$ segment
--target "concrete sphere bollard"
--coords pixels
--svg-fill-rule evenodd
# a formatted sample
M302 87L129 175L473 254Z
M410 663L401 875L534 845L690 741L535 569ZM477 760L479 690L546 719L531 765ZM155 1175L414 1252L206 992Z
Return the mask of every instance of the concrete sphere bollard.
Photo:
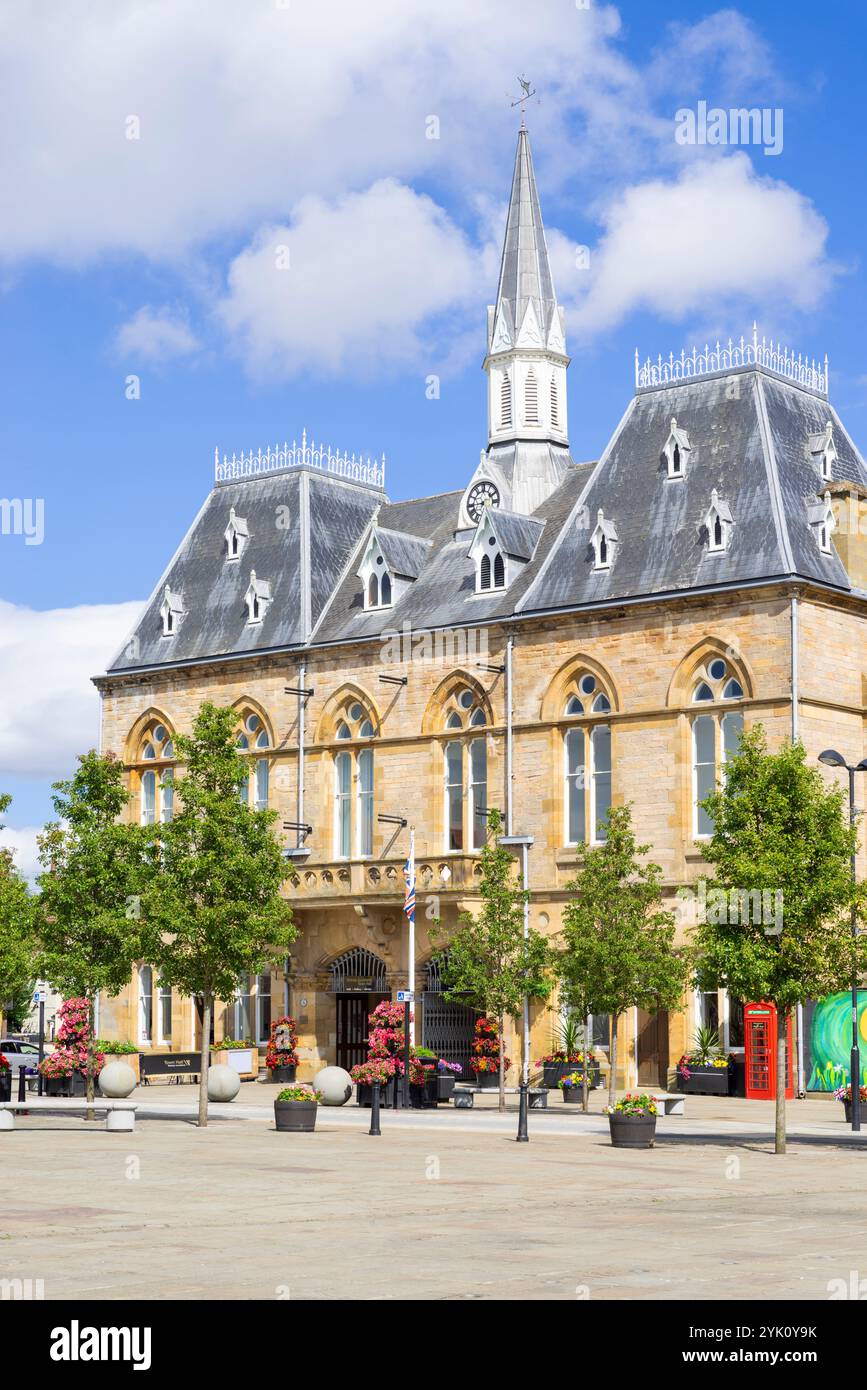
M118 1060L106 1062L101 1070L98 1077L99 1090L106 1098L123 1099L129 1096L136 1087L137 1081L135 1072L129 1064Z
M341 1106L348 1101L352 1093L352 1081L348 1072L342 1068L335 1066L327 1066L317 1074L313 1083L314 1088L322 1093L322 1105Z
M209 1100L216 1102L229 1102L237 1096L241 1084L239 1074L226 1064L217 1064L210 1067L208 1071L208 1082L207 1087Z

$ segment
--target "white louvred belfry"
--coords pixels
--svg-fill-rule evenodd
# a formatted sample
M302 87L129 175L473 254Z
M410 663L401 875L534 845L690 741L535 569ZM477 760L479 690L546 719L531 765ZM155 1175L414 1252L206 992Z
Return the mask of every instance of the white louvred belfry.
M251 570L249 585L245 597L245 602L248 612L248 624L261 623L272 597L270 581L258 579L255 570Z
M185 612L182 595L171 590L170 586L166 584L164 590L163 598L160 608L160 613L163 629L163 636L168 637L174 636Z
M483 364L488 378L488 446L485 459L468 484L461 510L460 527L474 526L478 520L478 484L485 478L498 489L498 505L529 517L561 483L569 464L566 371L570 361L566 351L564 310L558 304L552 276L527 129L522 126L519 132L495 305L487 309L487 353Z

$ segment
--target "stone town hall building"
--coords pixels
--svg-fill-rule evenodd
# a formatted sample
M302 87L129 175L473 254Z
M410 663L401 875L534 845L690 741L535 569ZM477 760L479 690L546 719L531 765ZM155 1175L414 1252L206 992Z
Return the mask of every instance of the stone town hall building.
M443 1002L428 933L433 915L449 926L477 897L484 808L500 806L514 833L530 834L531 921L554 935L582 841L600 841L610 804L632 801L638 837L651 843L670 897L700 874L707 821L696 805L712 786L744 727L761 720L773 743L798 734L812 756L832 742L855 760L863 754L867 553L858 520L867 490L866 466L828 399L828 372L757 339L636 367L636 389L598 462L575 462L568 437L566 323L553 284L526 129L519 134L499 283L487 323L488 443L463 490L390 501L382 466L307 443L217 460L215 484L157 586L140 622L107 673L101 677L103 744L128 766L132 814L150 822L171 814L172 742L206 698L237 708L240 743L250 761L250 800L277 809L298 880L288 888L301 932L284 969L241 983L238 996L217 1010L216 1036L267 1038L270 1018L288 1009L298 1019L302 1079L328 1061L348 1065L361 1058L366 1013L376 999L406 985L409 943L401 906L409 824L414 825L418 874L416 976L418 1037L456 1059L467 1056L470 1011ZM659 1084L701 1021L718 1022L727 1047L742 1044L739 1001L690 994L682 1012L656 1017L637 1011L622 1019L622 1084ZM103 1001L100 1031L158 1049L187 1050L198 1043L196 1010L141 964L127 997ZM533 1057L549 1051L555 1015L540 1008L533 1020ZM596 1042L607 1046L605 1019L595 1021Z

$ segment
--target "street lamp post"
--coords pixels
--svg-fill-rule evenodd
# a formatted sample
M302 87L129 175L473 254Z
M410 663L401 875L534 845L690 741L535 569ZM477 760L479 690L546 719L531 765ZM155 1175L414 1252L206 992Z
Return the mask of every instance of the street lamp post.
M519 1120L517 1142L528 1142L528 1106L530 1037L529 1020L529 1000L526 991L523 997L522 1042L522 1065L521 1082L519 1088ZM526 949L529 938L529 902L526 892L528 888L528 853L534 842L534 836L509 835L499 837L498 844L513 849L522 849L522 884L525 894L523 905L523 937Z
M860 1089L861 1079L860 1054L858 1035L858 983L857 974L853 974L852 985L852 1043L850 1061L851 1131L860 1131L861 1125ZM855 798L855 773L867 771L867 759L863 759L855 766L850 765L836 750L828 749L819 754L819 762L826 766L846 769L848 774L850 824L854 826L856 817ZM853 901L851 916L851 927L853 938L858 938L857 906ZM851 870L853 885L857 876L857 850L851 855Z

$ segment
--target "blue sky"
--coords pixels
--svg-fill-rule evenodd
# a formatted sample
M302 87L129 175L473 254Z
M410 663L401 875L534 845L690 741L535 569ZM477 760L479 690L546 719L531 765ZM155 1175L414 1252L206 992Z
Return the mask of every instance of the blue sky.
M8 821L25 862L35 827L50 814L49 786L95 738L96 703L85 678L105 665L211 486L214 446L232 452L310 433L338 447L387 455L388 491L395 499L464 485L485 445L484 308L492 300L518 120L508 104L525 70L539 90L527 113L558 292L567 309L571 445L575 459L597 458L632 393L634 347L653 354L751 327L832 362L832 394L857 442L866 443L867 372L863 363L865 170L861 105L865 19L861 4L708 4L637 0L585 10L571 0L381 1L307 8L272 0L155 0L48 13L12 0L0 21L0 73L17 119L0 131L2 186L12 193L0 218L0 497L44 498L45 536L41 546L0 534L0 787L16 797ZM758 147L686 148L675 143L675 112L698 105L782 108L783 151L774 157ZM289 270L275 271L275 247L289 246ZM129 375L140 378L141 399L126 399ZM577 269L575 247L589 246L589 268ZM426 396L429 375L440 376L439 399ZM440 139L425 138L435 115Z

